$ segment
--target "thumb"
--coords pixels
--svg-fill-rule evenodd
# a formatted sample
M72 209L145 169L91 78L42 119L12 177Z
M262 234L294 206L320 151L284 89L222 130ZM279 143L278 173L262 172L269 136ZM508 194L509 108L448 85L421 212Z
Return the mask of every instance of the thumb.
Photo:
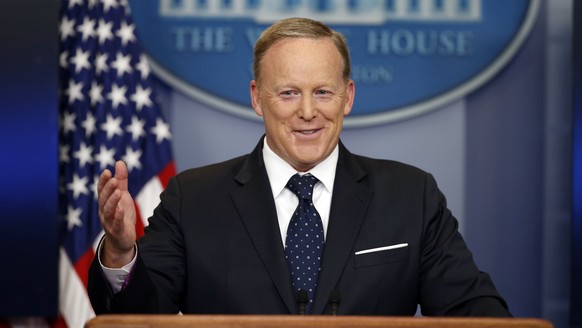
M126 165L123 161L117 161L115 164L115 177L118 181L119 185L118 186L120 190L127 191L128 189L128 171Z

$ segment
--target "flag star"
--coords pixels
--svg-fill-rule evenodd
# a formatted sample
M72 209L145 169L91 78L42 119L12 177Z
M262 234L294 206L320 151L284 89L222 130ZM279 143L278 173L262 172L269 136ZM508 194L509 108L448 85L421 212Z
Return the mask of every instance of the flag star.
M64 91L65 93L68 97L68 103L71 104L75 102L75 100L79 100L80 101L84 99L83 93L82 92L83 86L84 86L82 82L77 83L72 79L70 79L68 88Z
M67 39L67 37L76 35L75 34L75 30L74 28L75 24L75 20L73 19L68 19L68 17L64 16L63 17L59 27L59 31L62 42L63 41Z
M61 124L63 130L63 134L67 134L68 132L72 132L76 131L76 126L75 122L76 118L76 114L74 113L65 112L62 119Z
M96 55L95 64L96 74L100 74L109 70L109 68L107 62L108 58L108 54L106 53L101 53L103 54L98 54Z
M141 54L140 56L140 60L136 66L137 70L140 71L141 75L141 78L144 79L148 76L150 72L150 68L149 64L145 55Z
M87 187L88 179L88 177L84 177L82 178L76 173L74 173L72 181L68 184L67 185L67 189L72 191L73 192L73 196L76 200L81 194L88 195L89 191Z
M106 13L108 12L110 8L117 8L118 6L118 0L102 0L102 1L104 8L104 12Z
M96 161L100 163L100 169L102 170L108 167L109 166L113 166L115 163L114 157L115 153L115 148L109 149L101 144L100 148L100 152L97 154L95 156Z
M126 154L122 157L123 160L126 164L129 172L131 172L134 168L137 169L141 169L141 165L140 158L143 152L139 149L134 151L130 146L126 146Z
M130 100L136 103L136 110L141 111L143 107L149 107L153 105L152 100L151 102L150 96L152 92L151 88L148 88L144 89L141 85L137 85L136 88L135 93L130 96Z
M118 52L116 56L116 59L111 63L111 67L115 68L117 71L117 75L118 77L122 76L125 72L130 73L133 71L133 70L130 63L131 61L131 56L130 54L124 55L120 52Z
M68 58L69 54L68 51L64 51L60 54L59 59L59 63L60 67L61 67L65 69L68 67Z
M119 29L116 33L116 37L117 35L121 40L123 46L125 46L130 42L135 42L136 40L134 32L135 27L136 26L132 24L128 24L124 21L122 21Z
M99 0L90 0L88 1L89 7L90 8L92 8L96 6Z
M95 33L95 21L90 19L87 15L82 24L77 27L77 29L82 35L82 41L86 41L89 37L93 37Z
M126 127L126 131L131 133L132 135L132 140L136 141L137 140L141 137L145 136L144 125L145 127L145 122L137 117L133 115L131 123Z
M103 19L100 19L99 22L97 29L96 34L97 35L99 40L99 44L103 44L106 40L113 40L113 35L112 30L113 26L113 22L107 22Z
M84 167L85 165L89 163L93 163L93 158L92 154L93 152L93 148L92 146L88 146L83 142L82 142L78 151L74 152L73 157L79 160L79 163L80 167Z
M65 144L61 144L59 147L59 161L62 163L66 163L70 162L70 158L69 154L70 150L70 145Z
M127 0L120 0L120 4L124 7L127 12L127 15L130 15L131 11L130 12L130 7Z
M157 118L156 120L156 124L151 130L152 133L156 135L156 143L160 143L165 139L171 140L172 136L170 132L169 125L162 120L161 118Z
M77 48L76 53L71 59L71 63L74 64L76 73L80 72L83 68L88 69L92 66L90 64L89 61L89 55L90 55L89 51L84 52L80 49L82 48Z
M103 98L102 94L103 90L103 86L95 81L93 81L92 84L91 88L89 92L89 96L91 100L91 105L94 106L98 103L99 103L103 102Z
M115 118L110 114L108 114L105 123L101 124L101 128L105 131L107 135L108 140L112 139L115 135L123 136L123 132L121 128L122 118L120 117Z
M88 111L86 119L80 124L84 127L85 131L85 136L88 137L93 134L96 130L96 118L91 114L93 113L89 112Z
M68 8L72 8L76 5L81 5L83 4L83 0L70 0L69 3Z
M72 230L75 226L80 227L82 226L81 215L82 211L80 208L78 209L73 208L71 205L68 205L68 211L66 217L68 231Z
M125 105L127 104L127 100L126 96L127 86L125 86L119 87L115 82L112 86L111 91L107 96L107 100L111 100L112 104L112 106L115 110L119 105L119 104L123 104Z

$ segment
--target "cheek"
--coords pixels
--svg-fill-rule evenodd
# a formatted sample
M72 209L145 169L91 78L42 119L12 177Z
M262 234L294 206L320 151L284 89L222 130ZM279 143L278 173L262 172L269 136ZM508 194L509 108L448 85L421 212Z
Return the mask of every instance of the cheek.
M287 125L285 119L276 114L272 112L267 113L263 117L265 129L272 137L280 136L286 133L287 129Z
M270 106L268 110L264 111L264 116L265 122L267 122L278 125L285 125L292 120L295 116L295 111L292 106L289 106L289 104L284 104L278 103L277 106Z
M320 112L326 119L328 121L340 124L343 120L345 110L345 106L342 104L335 103L333 103L328 104L324 105L326 106L322 106L322 110Z

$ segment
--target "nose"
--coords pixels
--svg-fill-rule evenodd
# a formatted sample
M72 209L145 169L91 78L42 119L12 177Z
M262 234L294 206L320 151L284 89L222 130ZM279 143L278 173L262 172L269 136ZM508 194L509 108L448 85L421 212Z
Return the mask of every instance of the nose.
M298 116L303 119L307 121L310 121L317 116L318 112L317 106L314 98L313 95L309 95L304 97L303 98L298 111Z

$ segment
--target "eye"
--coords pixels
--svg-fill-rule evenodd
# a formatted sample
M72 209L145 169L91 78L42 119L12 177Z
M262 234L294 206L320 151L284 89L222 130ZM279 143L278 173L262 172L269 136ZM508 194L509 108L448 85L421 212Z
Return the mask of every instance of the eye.
M294 90L285 90L281 92L280 91L280 96L284 97L285 98L296 96L298 95L298 92Z
M315 91L314 95L319 98L326 98L334 94L331 91L323 89L320 89Z

